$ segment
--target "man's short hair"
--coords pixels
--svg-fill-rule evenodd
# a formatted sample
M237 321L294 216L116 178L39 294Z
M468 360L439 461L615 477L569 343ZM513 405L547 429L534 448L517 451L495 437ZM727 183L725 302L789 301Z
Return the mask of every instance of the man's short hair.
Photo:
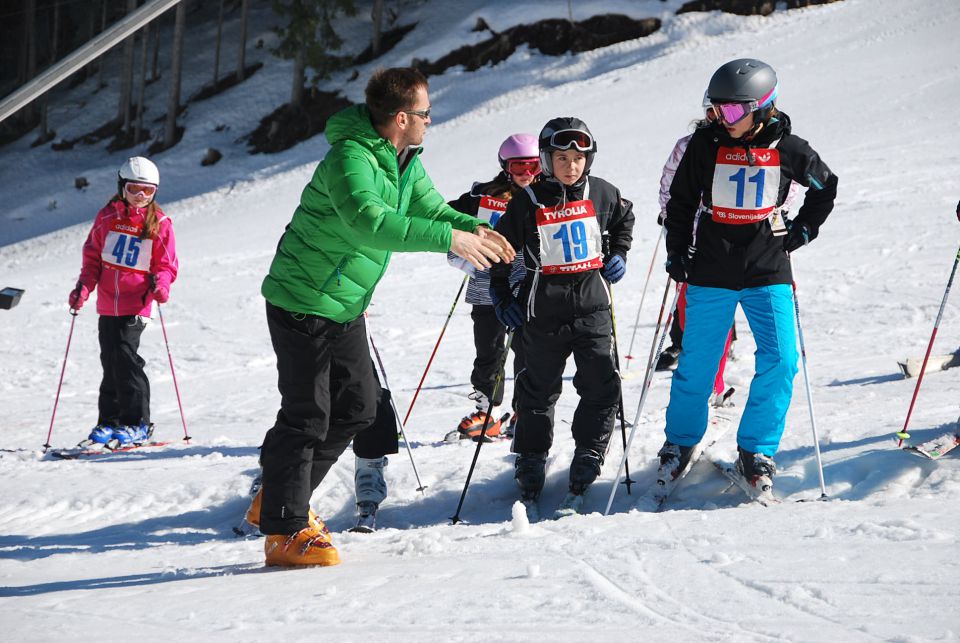
M421 87L427 90L428 82L425 76L417 70L412 68L381 68L374 72L366 87L365 94L367 107L374 125L381 125L386 123L399 111L412 108L415 104L417 90Z

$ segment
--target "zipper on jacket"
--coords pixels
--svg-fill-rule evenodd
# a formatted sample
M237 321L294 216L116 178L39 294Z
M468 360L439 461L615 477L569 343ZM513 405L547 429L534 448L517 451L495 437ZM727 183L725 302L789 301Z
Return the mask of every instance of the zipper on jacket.
M346 261L346 257L342 257L336 266L333 273L327 278L318 290L318 292L323 293L332 280L336 277L338 286L342 285L341 284L341 269Z

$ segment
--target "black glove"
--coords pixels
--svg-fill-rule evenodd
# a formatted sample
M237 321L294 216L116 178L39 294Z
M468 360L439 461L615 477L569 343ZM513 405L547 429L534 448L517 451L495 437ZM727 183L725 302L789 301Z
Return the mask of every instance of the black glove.
M957 209L957 217L959 221L960 219L960 202L958 202Z
M791 253L808 244L810 240L810 230L806 223L794 221L790 223L788 231L783 241L783 248L787 253Z
M524 311L513 295L508 293L503 296L492 288L489 290L494 309L497 318L503 325L512 330L516 329L522 325L524 321Z
M684 283L687 279L689 268L689 259L680 254L669 254L665 266L667 272L673 280L679 283Z

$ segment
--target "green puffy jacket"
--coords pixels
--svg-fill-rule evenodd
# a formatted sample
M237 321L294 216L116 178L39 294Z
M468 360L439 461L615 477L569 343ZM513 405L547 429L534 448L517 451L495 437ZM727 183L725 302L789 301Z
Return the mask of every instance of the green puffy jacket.
M366 309L394 251L421 251L444 252L450 249L453 228L471 232L482 222L448 206L427 175L419 159L419 150L415 150L400 175L396 148L375 131L364 104L344 109L329 119L325 135L332 146L301 195L301 201L282 239L260 292L271 304L288 311L318 315L341 323L357 319Z

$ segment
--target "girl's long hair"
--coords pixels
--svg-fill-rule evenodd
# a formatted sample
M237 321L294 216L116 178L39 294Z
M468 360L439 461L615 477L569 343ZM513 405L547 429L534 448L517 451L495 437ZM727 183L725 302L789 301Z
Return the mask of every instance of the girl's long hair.
M146 212L144 224L140 236L141 239L152 239L156 237L159 226L159 221L157 213L158 207L155 200L152 200L146 207ZM130 206L119 192L109 200L108 205L117 201L122 202L126 208Z

